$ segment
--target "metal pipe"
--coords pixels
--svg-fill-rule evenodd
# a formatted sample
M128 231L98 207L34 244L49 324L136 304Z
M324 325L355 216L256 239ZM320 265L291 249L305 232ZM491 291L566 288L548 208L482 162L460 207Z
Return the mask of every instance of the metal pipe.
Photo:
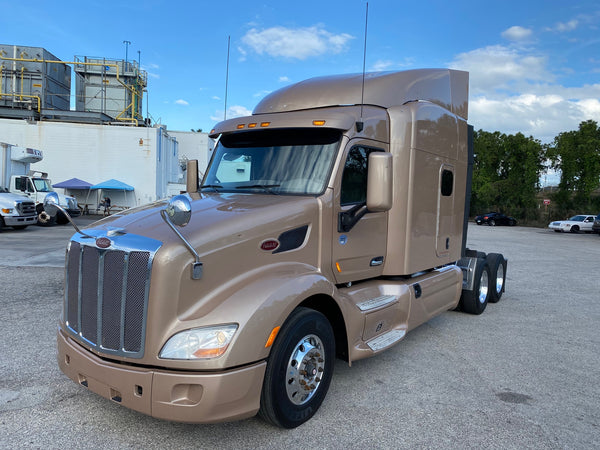
M123 86L131 92L135 94L135 89L123 82L119 76L119 66L115 63L105 64L107 63L96 63L84 62L70 61L48 60L44 59L40 60L36 58L32 59L18 58L10 58L0 55L0 60L12 61L15 62L19 61L24 62L47 63L66 64L90 66L99 66L114 67L116 70L116 80ZM120 116L129 109L129 106L119 114L116 119L122 121L132 121L138 124L138 120L133 117L129 118L121 118ZM40 98L37 96L29 96L31 97ZM16 84L16 80L13 84ZM13 72L14 77L15 72Z

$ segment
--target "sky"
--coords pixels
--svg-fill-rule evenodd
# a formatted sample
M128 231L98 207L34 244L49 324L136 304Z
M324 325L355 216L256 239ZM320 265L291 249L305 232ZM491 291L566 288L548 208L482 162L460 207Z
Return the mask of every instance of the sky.
M72 61L75 55L137 60L148 73L148 89L142 112L173 131L210 130L220 119L248 115L263 96L282 87L316 76L362 72L365 49L366 1L351 0L311 2L262 1L146 0L142 2L32 0L25 2L0 0L0 44L42 47L64 61ZM478 130L518 133L549 143L561 132L576 130L583 120L600 121L600 4L597 0L437 1L370 0L368 10L365 66L368 72L443 67L470 71L469 122Z

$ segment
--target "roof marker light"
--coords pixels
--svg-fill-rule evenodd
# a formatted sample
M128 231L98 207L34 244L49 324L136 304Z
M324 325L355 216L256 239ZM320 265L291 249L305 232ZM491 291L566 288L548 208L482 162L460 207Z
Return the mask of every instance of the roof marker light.
M260 126L263 127L267 127L272 123L270 122L261 122Z
M245 124L238 124L237 127L237 129L243 129L245 126Z
M249 123L248 126L248 128L255 128L257 125L257 123Z
M327 122L324 120L313 120L313 122L312 122L314 126L322 126Z

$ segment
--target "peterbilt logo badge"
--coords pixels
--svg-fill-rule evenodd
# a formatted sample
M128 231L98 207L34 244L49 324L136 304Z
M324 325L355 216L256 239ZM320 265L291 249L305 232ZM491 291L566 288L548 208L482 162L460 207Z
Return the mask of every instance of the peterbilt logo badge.
M100 248L105 249L111 246L112 243L111 240L105 237L99 237L101 238L97 238L95 242L97 247Z
M260 246L260 248L264 251L273 251L277 249L279 247L280 243L275 239L268 239L270 240L263 241Z

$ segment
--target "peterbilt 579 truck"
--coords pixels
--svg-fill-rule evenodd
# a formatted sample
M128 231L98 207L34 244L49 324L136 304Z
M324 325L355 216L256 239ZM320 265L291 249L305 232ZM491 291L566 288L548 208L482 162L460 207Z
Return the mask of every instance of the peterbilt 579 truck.
M506 259L500 254L487 254L465 248L472 151L468 116L468 72L436 69L314 78L269 94L256 107L251 116L221 121L210 134L218 140L206 174L200 184L193 163L188 168L187 193L116 214L78 232L70 239L66 258L64 310L58 332L58 362L62 371L78 384L124 406L158 418L177 421L203 423L246 418L258 414L277 426L292 428L312 418L327 394L336 357L351 362L378 354L400 342L408 332L440 313L458 308L472 314L481 314L489 302L498 302L504 290Z

